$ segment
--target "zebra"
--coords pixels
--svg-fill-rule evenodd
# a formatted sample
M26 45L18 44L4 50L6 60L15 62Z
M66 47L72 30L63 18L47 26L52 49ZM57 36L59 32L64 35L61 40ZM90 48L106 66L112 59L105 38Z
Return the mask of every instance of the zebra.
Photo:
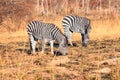
M73 46L72 41L72 34L73 32L80 33L81 33L82 39L82 46L85 46L86 47L89 40L89 34L91 30L90 20L89 19L84 17L76 16L68 15L70 16L65 16L62 21L62 25L64 29L64 34L66 35L71 46Z
M51 49L51 53L54 54L53 48L54 40L57 40L59 43L59 49L62 54L65 55L67 51L68 42L67 38L60 30L57 26L51 23L46 23L42 22L35 20L37 21L32 21L28 24L27 28L27 32L29 36L30 43L30 47L32 54L36 54L35 47L38 40L41 40L42 44L42 51L40 52L44 53L45 47L46 42L50 42Z

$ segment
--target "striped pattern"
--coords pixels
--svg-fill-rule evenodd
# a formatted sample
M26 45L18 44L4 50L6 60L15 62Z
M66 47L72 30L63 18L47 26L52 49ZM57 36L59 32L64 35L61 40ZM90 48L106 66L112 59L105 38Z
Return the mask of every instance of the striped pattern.
M42 51L44 51L45 47L45 43L48 41L50 41L51 48L51 52L54 53L53 50L53 40L57 40L59 43L59 48L61 53L66 54L67 48L67 39L64 35L59 29L58 27L53 24L49 23L45 23L37 21L33 21L29 23L27 29L28 35L29 33L30 42L30 46L34 54L35 52L35 46L37 42L37 40L42 40Z
M71 42L72 37L72 33L74 32L81 33L82 37L82 44L83 46L87 46L87 43L89 39L89 35L91 28L90 24L90 20L88 18L77 16L65 16L62 21L62 24L64 28L64 34L67 36L70 43L72 46L72 40Z

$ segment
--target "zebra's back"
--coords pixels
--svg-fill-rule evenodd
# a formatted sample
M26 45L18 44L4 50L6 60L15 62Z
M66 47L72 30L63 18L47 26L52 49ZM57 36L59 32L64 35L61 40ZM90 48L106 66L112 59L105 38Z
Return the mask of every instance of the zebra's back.
M27 29L28 34L30 34L34 36L35 38L40 39L44 38L52 40L58 39L58 34L60 38L59 38L60 40L62 35L63 36L61 31L60 31L58 27L53 24L49 23L45 23L38 21L33 21L29 23Z
M77 16L65 16L62 21L62 26L63 24L64 29L67 28L68 28L73 32L82 32L86 27L90 25L90 20L88 18Z

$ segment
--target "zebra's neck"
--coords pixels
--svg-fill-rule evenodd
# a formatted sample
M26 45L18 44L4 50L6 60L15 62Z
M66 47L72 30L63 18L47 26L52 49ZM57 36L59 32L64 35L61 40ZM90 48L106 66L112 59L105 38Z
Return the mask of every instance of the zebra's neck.
M60 43L61 43L63 38L64 38L64 35L62 33L58 33L56 36L56 40Z

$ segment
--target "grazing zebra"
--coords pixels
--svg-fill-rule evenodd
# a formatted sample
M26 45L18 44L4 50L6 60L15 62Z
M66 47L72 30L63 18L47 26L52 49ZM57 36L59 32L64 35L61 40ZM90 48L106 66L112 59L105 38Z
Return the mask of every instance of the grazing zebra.
M87 44L89 40L89 35L91 28L90 24L90 20L84 17L76 16L65 16L62 21L62 24L64 28L64 33L67 37L70 44L73 45L71 39L72 41L72 33L75 32L81 33L82 39L82 46L87 46Z
M27 31L29 35L30 43L30 47L32 51L33 54L37 54L35 52L35 47L38 40L42 40L42 52L44 52L45 48L46 41L47 43L49 40L51 48L51 53L54 54L53 49L53 41L56 40L59 42L59 49L62 54L65 55L67 51L67 46L68 42L67 38L59 29L58 27L53 24L40 22L38 21L33 21L29 23L27 29Z

